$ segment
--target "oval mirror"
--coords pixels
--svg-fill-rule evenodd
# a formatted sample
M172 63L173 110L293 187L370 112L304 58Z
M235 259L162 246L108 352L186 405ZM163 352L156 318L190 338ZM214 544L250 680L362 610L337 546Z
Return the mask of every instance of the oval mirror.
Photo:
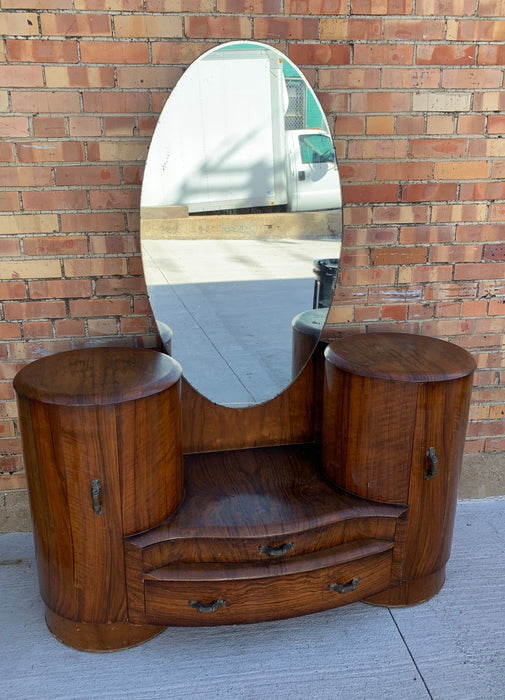
M255 42L231 42L211 49L191 64L174 89L161 112L149 149L141 192L141 232L143 265L152 308L158 324L167 324L173 332L172 354L181 364L187 381L214 402L235 407L266 401L282 391L292 380L292 320L305 311L307 325L321 329L329 301L319 300L321 262L338 259L341 233L341 194L338 168L328 122L312 89L298 68L277 49Z

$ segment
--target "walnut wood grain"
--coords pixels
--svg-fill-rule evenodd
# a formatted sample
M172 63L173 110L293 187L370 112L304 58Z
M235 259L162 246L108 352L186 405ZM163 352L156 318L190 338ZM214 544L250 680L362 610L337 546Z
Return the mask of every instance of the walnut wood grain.
M399 587L372 599L376 603L409 605L426 600L443 584L445 566L450 553L459 475L462 461L473 374L475 362L466 351L439 340L417 336L404 338L401 334L374 334L373 337L353 336L331 344L326 352L327 378L323 424L323 464L328 476L340 486L358 495L382 501L404 501L409 505L404 538L397 541L393 559ZM431 478L428 451L433 448L438 460L438 473ZM333 431L336 422L342 429ZM373 356L378 359L372 367Z
M15 385L18 401L41 593L60 637L66 629L72 630L71 622L90 625L91 634L115 644L116 626L128 624L123 536L152 526L167 518L179 504L183 494L179 367L171 358L151 351L126 351L121 348L97 348L60 354L34 362L17 375ZM92 496L92 482L99 482L100 492L95 503ZM157 631L144 629L140 634L150 636ZM141 397L144 381L149 395ZM67 642L76 647L75 634ZM135 385L135 367L139 384Z
M350 374L402 382L437 381L446 381L470 375L475 369L475 361L467 351L451 343L436 338L405 333L374 332L366 334L347 336L330 343L326 351L327 360L333 365Z
M314 409L315 383L318 378L312 359L307 364L297 379L280 394L267 402L244 408L232 408L216 404L199 393L187 382L183 380L182 394L183 398L183 453L195 453L231 449L237 449L261 446L309 442L313 440L316 415Z
M150 396L176 383L179 379L181 371L180 365L176 361L164 354L156 351L117 347L103 347L87 348L50 355L27 365L14 378L14 388L18 394L30 399L58 405L86 405L90 406L129 401Z
M100 348L64 353L34 362L19 373L15 381L33 521L39 580L49 628L60 640L79 649L108 650L136 644L158 633L163 625L232 624L282 618L331 608L361 599L381 605L410 605L432 597L443 584L451 543L457 490L475 362L465 350L436 339L380 333L342 338L327 349L324 376L314 354L290 388L271 401L250 408L234 409L215 405L184 382L181 395L180 367L170 358L155 352L116 348ZM437 474L426 456L432 447L439 461ZM93 500L90 485L99 480L100 495ZM324 380L323 420L319 406Z
M344 548L341 553L329 551L324 558L317 554L309 555L302 561L292 560L279 566L248 568L241 575L236 570L231 578L226 578L222 567L215 570L216 579L206 576L201 566L196 569L196 580L189 570L153 572L145 584L146 620L153 624L187 625L194 626L250 623L302 615L344 605L386 588L389 584L391 561L391 543L375 543L371 548L367 542ZM201 613L190 604L198 603L210 609L217 600L219 605L214 613ZM331 589L330 585L338 583L349 590L341 594Z

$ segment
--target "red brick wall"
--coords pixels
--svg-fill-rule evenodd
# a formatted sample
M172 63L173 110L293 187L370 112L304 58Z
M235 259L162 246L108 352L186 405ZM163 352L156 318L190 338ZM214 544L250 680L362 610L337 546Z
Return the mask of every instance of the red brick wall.
M24 0L0 0L0 399L0 489L23 488L24 477L11 380L23 363L54 351L112 340L130 345L152 345L155 341L139 253L139 191L147 147L161 106L187 64L218 41L242 38L271 42L301 66L320 97L334 131L344 185L345 225L339 285L330 318L336 333L362 331L378 325L451 339L474 353L478 363L467 447L468 453L505 451L505 158L504 74L505 54L505 0L279 0L38 0L36 10L27 10Z

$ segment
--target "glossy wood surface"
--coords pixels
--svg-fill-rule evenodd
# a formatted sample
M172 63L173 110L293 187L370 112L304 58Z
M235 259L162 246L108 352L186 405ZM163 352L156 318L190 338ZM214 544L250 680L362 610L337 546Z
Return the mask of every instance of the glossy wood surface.
M58 353L40 359L25 366L14 378L14 388L17 393L29 399L60 405L87 405L91 406L128 401L152 395L177 383L182 370L176 361L164 354L153 350L142 350L118 347L95 347Z
M58 639L82 649L108 650L136 644L158 633L163 625L209 625L254 622L315 612L359 600L385 605L411 605L433 596L443 584L450 547L474 364L467 352L441 341L398 334L345 337L327 349L325 367L314 354L296 380L283 394L264 404L241 410L217 406L180 381L177 363L152 351L75 351L32 363L15 380L33 519L41 593L47 607L47 624ZM436 450L438 471L431 476L428 449ZM89 485L98 479L101 487L99 502L93 499ZM55 377L53 395L48 382L52 372ZM145 396L141 385L147 377Z
M408 499L413 438L415 425L418 387L415 383L396 382L355 375L342 371L329 362L327 363L323 415L322 444L322 459L325 472L332 481L343 489L362 497L382 502L406 503Z
M213 403L194 389L187 381L183 380L183 453L193 453L274 445L309 442L313 440L316 415L314 411L315 383L317 379L314 363L310 360L296 380L283 392L268 402L243 408L233 408Z
M342 370L354 375L404 382L435 381L445 381L466 376L475 370L475 361L469 353L460 347L432 337L403 333L376 332L365 334L347 336L330 343L326 351L326 356L329 362Z
M113 645L117 623L127 623L126 589L123 536L152 527L168 517L181 502L183 491L181 440L180 385L176 378L179 366L164 355L160 364L154 352L140 352L140 358L119 349L66 352L29 365L42 371L23 371L16 382L41 594L59 630L72 629L72 622L89 624L90 636L97 635L104 640L109 634ZM140 386L135 389L132 372L137 363L141 368L138 381L143 381L147 371L145 361L154 369L158 391L144 398L110 403L112 384L119 393L120 377L124 375L126 396L140 395ZM58 366L58 375L54 377L55 395L45 402L49 371L46 366L53 370ZM76 385L80 386L79 405L68 400L69 391ZM99 392L94 382L107 377L109 370L114 379ZM95 503L92 494L92 482L100 482L100 493ZM91 381L90 394L99 402L92 406L84 391ZM164 385L159 376L159 366L164 366ZM41 391L36 386L39 374L43 378ZM75 373L79 366L83 373L78 382ZM142 634L153 635L149 629ZM104 628L98 633L96 625ZM132 358L125 364L125 356Z
M331 344L327 351L327 376L323 425L323 465L328 475L341 487L361 496L381 501L402 501L408 503L408 515L403 540L397 543L394 559L399 579L399 589L380 595L385 604L413 604L425 600L438 591L445 577L445 568L450 552L459 478L469 409L474 361L466 351L435 339L416 336L405 341L400 334L377 334L371 341L367 336L353 336ZM438 462L437 474L430 478L429 448L434 449ZM377 368L369 367L372 349L378 353ZM399 367L399 358L406 345L407 351ZM333 425L340 425L341 429L334 431Z
M152 573L145 584L146 620L155 624L206 626L210 625L247 623L278 619L315 612L347 604L387 587L389 582L391 559L391 543L376 541L372 544L365 541L335 552L328 551L326 557L311 555L268 567L248 567L239 578L236 571L228 578L222 565L211 573L200 566L194 572L189 568L172 569ZM215 612L199 612L190 603L198 603L205 608L210 608L217 601L222 602ZM330 589L335 582L350 590L343 593ZM355 589L350 584L354 579L357 583Z

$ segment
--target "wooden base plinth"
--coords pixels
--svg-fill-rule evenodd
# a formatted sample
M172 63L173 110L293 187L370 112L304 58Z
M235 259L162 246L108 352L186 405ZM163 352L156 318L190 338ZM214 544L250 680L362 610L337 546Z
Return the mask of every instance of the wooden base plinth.
M406 607L420 604L428 600L438 593L442 587L445 581L445 567L427 576L417 579L403 582L400 586L387 590L382 593L372 596L362 601L369 604L391 607Z
M126 622L122 622L99 624L73 621L60 616L46 607L46 623L52 634L61 642L78 650L92 652L109 652L136 646L145 642L161 633L166 627L151 625L137 625Z

